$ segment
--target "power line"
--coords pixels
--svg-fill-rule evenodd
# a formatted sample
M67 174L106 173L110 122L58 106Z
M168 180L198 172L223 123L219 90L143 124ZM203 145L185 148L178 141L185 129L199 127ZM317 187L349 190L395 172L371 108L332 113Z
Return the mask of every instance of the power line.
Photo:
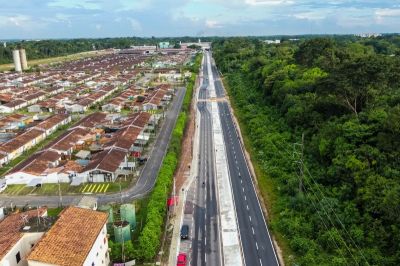
M356 264L359 265L353 253L350 248L345 241L339 230L337 229L335 224L332 220L330 216L322 204L321 205L322 200L317 195L312 186L307 180L304 175L304 170L306 170L310 176L308 169L304 165L304 133L302 136L302 143L294 143L294 150L292 154L291 154L293 159L297 159L296 158L295 154L300 155L300 158L295 161L298 166L300 171L298 176L299 180L299 191L302 192L303 188L306 192L307 190L302 181L305 180L312 191L313 196L317 198L318 202L333 228L335 229L348 252ZM325 228L329 230L327 226L323 220L314 201L310 198L312 204L318 215L323 223ZM278 153L282 154L281 150L274 142L270 141L277 149ZM359 247L355 245L358 250L364 259L369 266L368 262L363 255ZM317 183L313 180L322 195L323 198L326 198L322 192L319 188ZM301 152L297 152L296 147L301 146ZM348 232L345 230L347 235L351 238L352 242L355 244ZM285 149L283 149L289 156L289 152ZM339 248L335 240L336 247ZM337 217L336 212L335 215Z
M351 256L357 265L359 265L359 264L354 256L353 252L352 252L337 228L336 228L335 224L332 220L330 216L323 205L322 203L321 205L322 200L317 196L314 190L310 184L307 179L304 179L307 183L312 191L314 197L315 196L318 200L319 204L323 210L323 211L330 222L332 226L333 227L335 228L339 235L345 247L348 251Z
M316 204L313 199L310 199L311 202L316 212L322 223L327 231L328 233L329 229L327 225L326 225L324 220L321 215L316 205ZM329 235L332 241L335 245L339 253L340 249L338 243L337 243L335 238L329 233ZM346 261L347 263L347 258L346 258L342 256ZM304 189L307 194L307 190L305 187Z
M360 254L366 262L368 266L369 265L368 261L365 257L361 250L349 233L343 223L334 210L330 204L329 200L328 202L327 200L327 205L328 205L330 209L333 213L343 229L349 237L354 246L359 250ZM311 179L314 183L322 196L322 197L326 198L324 194L316 182L313 178L308 168L306 166L305 169L310 177L311 177Z

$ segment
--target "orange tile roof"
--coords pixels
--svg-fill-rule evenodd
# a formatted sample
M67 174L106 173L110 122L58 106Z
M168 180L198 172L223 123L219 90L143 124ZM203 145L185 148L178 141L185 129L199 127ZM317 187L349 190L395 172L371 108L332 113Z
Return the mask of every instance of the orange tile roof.
M37 261L43 263L70 266L79 265L83 265L92 247L105 224L106 224L108 216L106 213L75 207L69 207L61 213L59 218L53 226L43 237L28 256L28 261Z
M34 210L26 211L27 212L17 213L11 214L4 219L4 220L0 222L0 261L10 250L19 240L23 235L20 231L24 224L23 219L25 215L28 220L38 215L38 210ZM43 216L47 210L47 208L39 208L39 216Z

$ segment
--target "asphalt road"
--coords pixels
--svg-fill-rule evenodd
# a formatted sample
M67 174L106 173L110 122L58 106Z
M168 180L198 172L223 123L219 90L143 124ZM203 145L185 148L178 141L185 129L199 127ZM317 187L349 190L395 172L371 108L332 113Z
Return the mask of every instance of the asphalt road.
M101 195L97 195L99 204L118 202L122 201L127 202L144 196L151 191L154 185L171 137L173 129L175 126L177 118L181 108L186 89L187 88L181 88L177 93L173 100L172 105L166 112L164 121L157 138L150 156L140 175L136 184L128 189L120 193ZM0 195L0 201L6 205L23 206L27 205L32 206L58 206L60 202L59 196L10 196ZM76 203L83 196L79 195L77 196L62 196L62 205L70 205Z
M257 196L253 182L235 125L227 102L218 102L218 107L221 120L228 161L229 170L238 222L242 249L245 264L250 266L261 265L275 266L279 264L276 254L262 210ZM217 97L224 97L225 93L215 65L212 66Z
M194 211L194 224L192 240L192 254L191 265L221 265L221 256L218 220L217 202L215 178L212 135L211 113L207 102L199 102L197 106L200 112L200 135L199 164L199 171L196 184L196 199ZM203 72L204 76L203 82L199 92L199 99L208 99L207 85L208 87L207 64L204 64Z

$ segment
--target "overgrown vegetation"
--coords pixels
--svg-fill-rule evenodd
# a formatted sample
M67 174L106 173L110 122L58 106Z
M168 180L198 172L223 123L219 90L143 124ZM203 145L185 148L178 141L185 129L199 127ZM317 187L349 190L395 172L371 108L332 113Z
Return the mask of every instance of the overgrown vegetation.
M280 45L267 45L255 39L233 38L214 43L213 48L217 65L223 72L232 101L247 140L258 175L260 188L269 206L271 227L285 251L284 255L287 265L400 265L400 259L400 185L399 181L400 173L400 60L398 56L400 39L399 35L375 39L357 40L322 38L311 39L297 43L284 42ZM301 146L303 133L305 142Z

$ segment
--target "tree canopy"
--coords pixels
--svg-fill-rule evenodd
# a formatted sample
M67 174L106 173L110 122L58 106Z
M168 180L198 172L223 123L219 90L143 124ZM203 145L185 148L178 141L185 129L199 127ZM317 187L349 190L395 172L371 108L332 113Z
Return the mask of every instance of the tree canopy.
M290 265L400 265L400 259L400 110L400 79L399 36L385 36L372 39L340 37L334 38L308 38L296 42L285 39L278 45L266 44L255 38L229 38L214 42L213 49L217 65L223 73L226 84L256 166L261 192L269 204L271 228L284 248L285 261Z

